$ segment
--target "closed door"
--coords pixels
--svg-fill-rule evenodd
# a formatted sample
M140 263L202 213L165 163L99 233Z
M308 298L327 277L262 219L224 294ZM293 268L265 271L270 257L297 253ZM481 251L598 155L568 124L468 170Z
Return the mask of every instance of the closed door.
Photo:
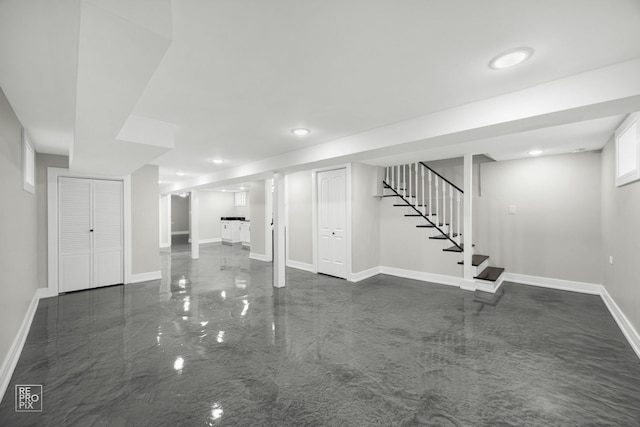
M346 237L346 169L338 169L318 173L317 178L318 210L318 272L346 279L347 274L346 259L347 246Z
M65 292L123 283L124 270L123 266L122 181L96 180L72 178L59 178L59 292Z

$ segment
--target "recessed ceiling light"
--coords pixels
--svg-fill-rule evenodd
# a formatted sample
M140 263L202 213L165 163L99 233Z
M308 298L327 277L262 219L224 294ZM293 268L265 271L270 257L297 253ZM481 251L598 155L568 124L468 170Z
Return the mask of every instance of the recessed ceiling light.
M245 189L242 185L240 188L240 190L244 190Z
M183 176L186 174L182 171L177 171L176 174L178 176Z
M305 136L311 133L309 129L301 128L294 128L296 129L292 129L291 132L292 133L297 136Z
M533 53L533 49L526 47L521 47L506 51L493 58L489 64L492 69L503 69L512 67L521 63L525 61L531 57Z
M543 151L541 150L531 150L533 151L529 151L528 154L532 156L537 156L543 153Z
M224 160L222 159L213 159L212 162L216 164L220 164L224 162Z
M160 180L158 180L158 184L162 184L162 181Z

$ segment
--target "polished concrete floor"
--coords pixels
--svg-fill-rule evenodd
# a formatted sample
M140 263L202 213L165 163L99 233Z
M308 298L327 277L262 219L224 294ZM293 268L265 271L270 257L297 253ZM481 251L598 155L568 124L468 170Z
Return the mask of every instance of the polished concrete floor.
M162 255L163 280L73 293L41 301L12 382L0 407L1 426L104 426L371 426L380 425L485 426L640 425L640 363L598 297L506 283L497 299L453 288L381 275L356 284L292 269L288 270L288 288L272 289L270 264L249 260L247 250L213 243L202 247L200 261L191 261L187 246ZM14 384L43 384L43 413L14 413Z

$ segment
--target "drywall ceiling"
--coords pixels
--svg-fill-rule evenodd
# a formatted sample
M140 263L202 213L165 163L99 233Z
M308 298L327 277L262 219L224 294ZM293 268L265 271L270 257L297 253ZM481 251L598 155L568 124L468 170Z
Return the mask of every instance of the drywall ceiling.
M439 114L482 101L489 108L496 108L491 99L640 58L640 1L618 0L615 5L597 0L578 0L526 2L507 0L429 2L425 1L388 2L383 0L302 2L296 0L234 1L195 0L159 3L148 0L87 1L3 0L0 7L0 84L40 152L74 153L75 161L94 167L118 169L114 158L128 159L120 168L131 169L143 161L160 165L161 177L167 188L208 185L216 180L243 182L275 167L286 171L296 164L311 164L310 154L339 159L359 160L386 159L397 154L395 144L413 140L395 135L400 123L424 123L437 127ZM510 158L517 155L491 138L508 138L509 132L521 134L533 125L501 127L493 123L481 132L463 132L462 124L455 139L442 137L434 151L425 150L425 144L402 145L402 151L419 151L430 157L446 152L444 144L455 142L450 154L466 150ZM569 114L549 120L535 120L537 128L552 127L544 137L562 146L562 125L573 123L572 131L582 135L591 130L602 136L616 119L595 124L589 120L624 114L620 102L613 108L591 109L588 115ZM155 144L151 137L143 142L118 140L122 128L132 116L172 126L175 132L174 144ZM494 71L487 64L498 53L517 46L531 46L535 52L529 61L513 69ZM548 96L543 103L550 112L570 101L578 108L601 98L586 99L583 90ZM587 92L611 91L606 101L623 99L627 94L613 90L624 85L620 78L638 78L614 73L595 80L609 82L605 87L588 87ZM506 111L530 108L527 96L499 106ZM294 127L311 128L312 134L301 139L289 133ZM221 165L211 163L214 157L226 160ZM520 152L525 142L511 144ZM487 149L498 146L503 148L491 154ZM416 133L414 141L429 139ZM635 109L636 99L624 105Z

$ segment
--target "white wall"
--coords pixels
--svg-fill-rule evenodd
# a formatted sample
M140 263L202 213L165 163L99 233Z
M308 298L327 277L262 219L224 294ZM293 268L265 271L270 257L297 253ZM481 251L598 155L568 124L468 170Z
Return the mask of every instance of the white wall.
M48 211L47 194L47 167L68 168L68 156L62 156L36 153L36 185L37 215L38 223L37 232L38 238L37 242L38 254L38 287L43 288L48 287L48 220L47 215Z
M288 243L288 260L301 263L309 264L313 264L313 258L312 195L312 174L310 170L289 174L286 178L286 194L288 221L287 231Z
M159 237L159 206L158 202L159 192L158 184L159 170L158 165L146 165L131 174L131 229L132 251L132 274L153 273L160 271Z
M213 191L199 191L199 225L200 241L209 241L221 238L221 223L220 218L224 216L235 216L236 210L234 206L234 194L232 193Z
M171 194L161 194L159 200L159 208L160 212L159 217L159 231L160 247L167 247L171 245L171 241L170 226L169 221L171 220L170 215L170 208L169 204L171 199Z
M477 253L489 255L494 265L506 268L506 272L591 283L601 284L603 280L601 257L601 217L600 154L588 152L481 164L482 197L474 199L474 239ZM516 205L516 215L508 215L508 205Z
M358 273L376 267L380 265L380 213L381 197L373 197L376 180L377 167L359 163L351 163L351 183L352 189L351 193L352 209L351 227L352 245L352 273Z
M22 163L21 124L0 88L0 197L3 201L0 205L0 271L3 275L0 284L0 367L6 358L38 286L37 211L37 196L23 190Z
M251 224L250 228L251 254L266 255L267 253L265 246L265 216L267 208L267 203L265 189L265 180L259 180L250 182L250 212Z
M604 284L607 290L637 331L640 331L640 216L640 180L621 187L615 187L615 142L611 139L603 150L601 158L602 224L602 233L603 249L599 264L604 270ZM608 257L613 256L613 264L609 264Z

